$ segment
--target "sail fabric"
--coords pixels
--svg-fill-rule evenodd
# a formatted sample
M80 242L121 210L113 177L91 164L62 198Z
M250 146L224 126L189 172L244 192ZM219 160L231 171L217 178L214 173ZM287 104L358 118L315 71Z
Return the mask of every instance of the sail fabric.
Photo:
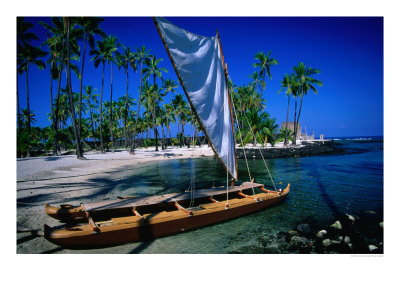
M162 39L179 78L194 110L207 136L213 147L215 153L232 177L237 179L237 169L235 151L235 144L233 130L232 113L228 96L228 88L224 71L222 52L220 46L218 37L204 37L189 32L171 23L163 18L158 17L154 19Z

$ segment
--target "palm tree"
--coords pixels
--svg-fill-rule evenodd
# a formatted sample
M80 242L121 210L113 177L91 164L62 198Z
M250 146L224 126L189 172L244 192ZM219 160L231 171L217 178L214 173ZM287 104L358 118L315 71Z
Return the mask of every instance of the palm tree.
M178 118L178 131L179 129L179 120L181 123L181 131L178 135L180 138L180 147L182 147L182 143L185 144L184 126L188 119L188 117L190 113L190 109L188 105L181 94L177 94L173 99L172 102L174 106L175 110L175 113Z
M76 150L77 158L80 159L86 159L83 155L80 138L80 134L78 130L77 125L74 105L73 100L72 88L71 83L71 78L70 55L70 22L69 17L65 17L63 18L65 26L67 29L66 38L67 60L67 82L69 98L71 113L72 114L73 128L76 141Z
M113 64L117 64L116 60L114 58L114 52L119 53L117 52L119 45L118 41L117 43L117 38L114 36L110 35L106 37L106 42L108 50L108 55L106 60L110 65L111 69L110 96L110 103L111 101L110 110L110 122L112 122L113 118L113 106L114 108L112 95L113 93ZM114 152L114 145L113 128L112 123L110 123L111 143L112 152Z
M30 120L30 116L29 89L29 76L28 78L30 64L37 66L42 71L45 67L45 63L40 59L46 56L46 52L45 52L39 47L26 46L19 48L20 52L17 55L17 64L19 68L18 71L20 73L26 72L26 84L27 104L27 108L28 113L27 114L28 118L27 123L28 139L28 143L30 143L31 124ZM27 158L31 155L28 147Z
M57 67L58 81L56 100L56 104L54 110L54 117L53 124L54 134L53 155L59 155L58 138L58 122L59 111L60 105L59 105L61 77L63 70L64 65L66 65L66 50L65 46L67 29L63 21L60 17L51 17L52 25L42 22L38 22L49 32L48 37L44 44L48 45L51 53L55 55L54 59L56 64L51 67L52 71L56 72ZM76 39L78 32L72 27L75 26L70 24L70 46L72 51L75 55L79 52L79 48ZM76 65L70 65L74 72L78 73ZM57 60L58 62L58 68L57 65Z
M260 93L262 98L263 91L265 87L265 78L267 74L270 79L272 78L270 71L270 66L279 64L278 63L278 61L274 58L270 57L271 53L271 51L269 51L266 56L263 51L259 52L255 55L255 59L259 61L253 64L254 67L259 68L258 78L259 78L258 82L261 87L260 89L261 91Z
M163 87L162 87L164 94L163 93L164 98L168 93L172 93L171 94L170 100L172 101L172 94L175 93L176 93L176 88L178 87L176 82L170 79L166 79L168 80L163 81Z
M156 109L157 111L157 116L156 121L158 126L161 126L162 130L162 150L164 150L165 139L165 135L164 126L166 123L166 112L164 108L164 107L157 105ZM166 150L166 145L165 148Z
M293 92L292 89L297 85L296 80L294 74L286 74L281 82L281 89L277 92L279 93L285 89L286 89L285 95L286 94L288 98L288 102L287 115L285 126L285 134L284 145L287 146L288 142L287 136L288 130L289 107L290 105L290 96Z
M92 50L95 46L94 41L94 35L96 34L105 37L105 33L103 31L98 25L105 20L103 18L95 17L75 17L74 20L80 29L80 32L84 38L84 46L82 54L82 59L80 75L79 79L80 79L79 105L80 108L79 113L79 120L78 127L79 133L81 130L81 117L82 95L82 90L83 76L85 57L87 44L88 40Z
M102 129L103 125L102 119L103 113L102 114L103 100L103 95L104 81L105 65L106 61L109 61L111 57L111 50L109 46L109 42L107 38L103 38L103 40L101 41L97 41L97 48L90 51L90 55L94 55L92 59L90 60L93 61L94 59L94 64L97 69L100 64L103 66L102 76L102 80L100 98L100 110L99 114L100 118L100 138L101 150L104 154L103 137Z
M303 96L307 94L310 89L317 95L317 90L314 85L322 86L322 82L312 77L313 76L322 72L318 69L309 67L302 62L300 62L297 66L293 67L299 85L300 91L301 101L299 111L295 125L295 131L297 131L297 126L298 126L302 107L303 101ZM295 132L295 137L296 135L297 132Z
M33 32L28 32L34 25L31 23L25 21L23 17L17 17L17 53L21 53L25 47L32 47L30 43L34 40L39 40L39 39L36 34L32 33ZM17 80L17 87L16 91L17 97L17 132L19 133L21 126L21 122L22 118L21 117L19 100L18 85L18 74L22 74L22 70L18 64L18 70L16 78Z
M153 56L146 58L145 61L146 67L143 71L144 75L145 73L145 78L149 78L150 75L153 75L153 84L155 87L156 83L156 77L162 78L162 76L161 72L163 72L168 73L167 69L158 67L158 65L162 60L161 58L157 59L153 54ZM156 148L155 151L158 151L158 136L156 122L156 98L152 98L154 99L153 106L153 129L154 131Z
M242 140L242 146L246 145L250 140L253 140L253 146L256 146L257 138L260 140L262 139L257 135L258 133L261 129L262 120L265 116L265 114L261 114L261 110L254 107L249 108L244 114L239 117L245 125L243 126L245 127L242 133L242 139L240 139L240 135L238 140Z
M96 149L97 149L97 146L95 132L95 127L94 116L93 111L96 106L97 101L96 97L99 95L93 93L97 90L91 86L85 86L85 95L84 99L88 100L87 101L90 116L92 133L93 143Z
M142 97L142 71L143 63L148 56L149 56L149 51L151 50L146 50L145 46L142 46L141 49L136 48L136 52L133 54L137 62L140 62L140 70L139 91L138 108L136 116L135 125L133 133L133 135L131 147L130 154L134 154L135 144L135 139L138 122L141 103Z
M126 87L125 106L123 119L124 127L124 136L125 146L126 150L128 148L127 133L127 127L128 105L128 98L129 76L129 67L131 67L135 72L137 71L136 58L133 54L133 53L130 49L130 47L126 47L122 44L123 53L121 54L117 52L116 58L119 70L122 66L123 69L126 74Z
M176 120L174 110L174 108L171 99L171 103L167 104L164 105L165 113L165 119L166 123L165 124L168 130L169 134L169 142L170 141L171 138L170 123L172 123L174 124ZM169 143L168 141L168 145Z
M260 127L261 127L261 131L259 132L259 136L263 138L262 139L264 147L268 146L267 145L267 142L271 142L270 143L273 147L276 141L276 133L278 129L278 124L276 124L276 119L274 118L270 118L269 114L265 112L262 115Z

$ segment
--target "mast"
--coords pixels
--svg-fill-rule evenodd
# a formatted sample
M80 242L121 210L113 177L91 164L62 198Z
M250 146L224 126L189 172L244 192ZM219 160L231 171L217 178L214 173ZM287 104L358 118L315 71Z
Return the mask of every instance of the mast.
M236 174L238 173L237 170L237 164L236 145L236 139L234 133L234 123L232 107L232 103L229 90L229 84L228 77L229 79L228 73L227 66L225 62L221 43L219 33L217 29L216 34L219 44L219 46L221 54L224 71L225 76L226 86L228 97L230 112L232 128L232 131L234 143L234 152L235 164ZM234 178L236 181L238 176L235 177L237 178Z

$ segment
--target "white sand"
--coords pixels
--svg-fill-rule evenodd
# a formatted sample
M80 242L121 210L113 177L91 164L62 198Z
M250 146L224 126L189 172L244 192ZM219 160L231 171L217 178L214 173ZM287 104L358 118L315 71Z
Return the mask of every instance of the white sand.
M138 168L149 162L162 160L179 159L214 155L213 151L206 144L201 147L189 148L170 147L165 150L154 151L154 148L136 150L135 155L131 155L126 151L117 151L113 153L85 153L86 160L80 160L74 155L55 157L42 157L17 159L17 227L23 227L31 229L42 229L45 223L51 226L59 225L58 221L53 219L44 213L44 203L66 203L77 204L91 196L90 200L99 201L117 196L112 191L112 187L116 178L122 170ZM28 233L17 233L17 253L39 253L56 251L58 253L124 253L126 246L115 247L98 250L86 250L74 251L60 248L41 237L36 237Z

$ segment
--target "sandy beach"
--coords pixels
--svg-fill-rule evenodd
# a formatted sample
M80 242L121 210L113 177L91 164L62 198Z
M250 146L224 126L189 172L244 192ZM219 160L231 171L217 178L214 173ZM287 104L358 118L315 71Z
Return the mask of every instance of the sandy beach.
M46 240L41 234L44 223L53 226L61 225L58 221L45 214L44 207L45 203L57 205L65 203L77 205L83 202L100 202L104 200L113 200L120 196L129 196L129 187L122 189L117 188L123 180L122 173L127 171L131 173L139 172L141 168L156 161L214 156L213 150L207 145L201 147L189 148L169 147L165 150L155 151L154 147L136 150L135 155L130 155L126 150L119 150L102 154L98 152L85 152L86 160L78 160L75 155L68 155L55 157L49 156L17 159L17 231L23 229L31 229L36 231L17 232L17 253L131 253L133 248L138 247L139 243L101 249L83 250L70 250L59 247ZM273 152L283 148L283 143L277 143L274 148L267 147L264 151ZM247 145L246 151L258 151L258 147ZM161 242L155 242L152 247L159 245L161 253L163 246ZM286 149L289 150L305 148L301 145Z
M155 152L153 148L135 150L135 155L130 155L126 150L104 153L85 153L86 160L78 160L75 155L71 155L55 157L40 157L17 159L17 228L24 228L42 230L45 223L51 226L58 225L58 221L53 219L45 214L44 209L45 203L65 203L78 204L89 197L91 201L101 201L107 199L114 199L118 196L113 191L113 184L114 180L122 170L133 170L151 162L163 160L180 159L215 155L212 150L206 144L201 147L189 148L170 147L166 150ZM125 245L103 249L87 250L73 250L63 249L45 240L42 236L26 232L19 232L17 236L17 253L128 253L133 245Z

